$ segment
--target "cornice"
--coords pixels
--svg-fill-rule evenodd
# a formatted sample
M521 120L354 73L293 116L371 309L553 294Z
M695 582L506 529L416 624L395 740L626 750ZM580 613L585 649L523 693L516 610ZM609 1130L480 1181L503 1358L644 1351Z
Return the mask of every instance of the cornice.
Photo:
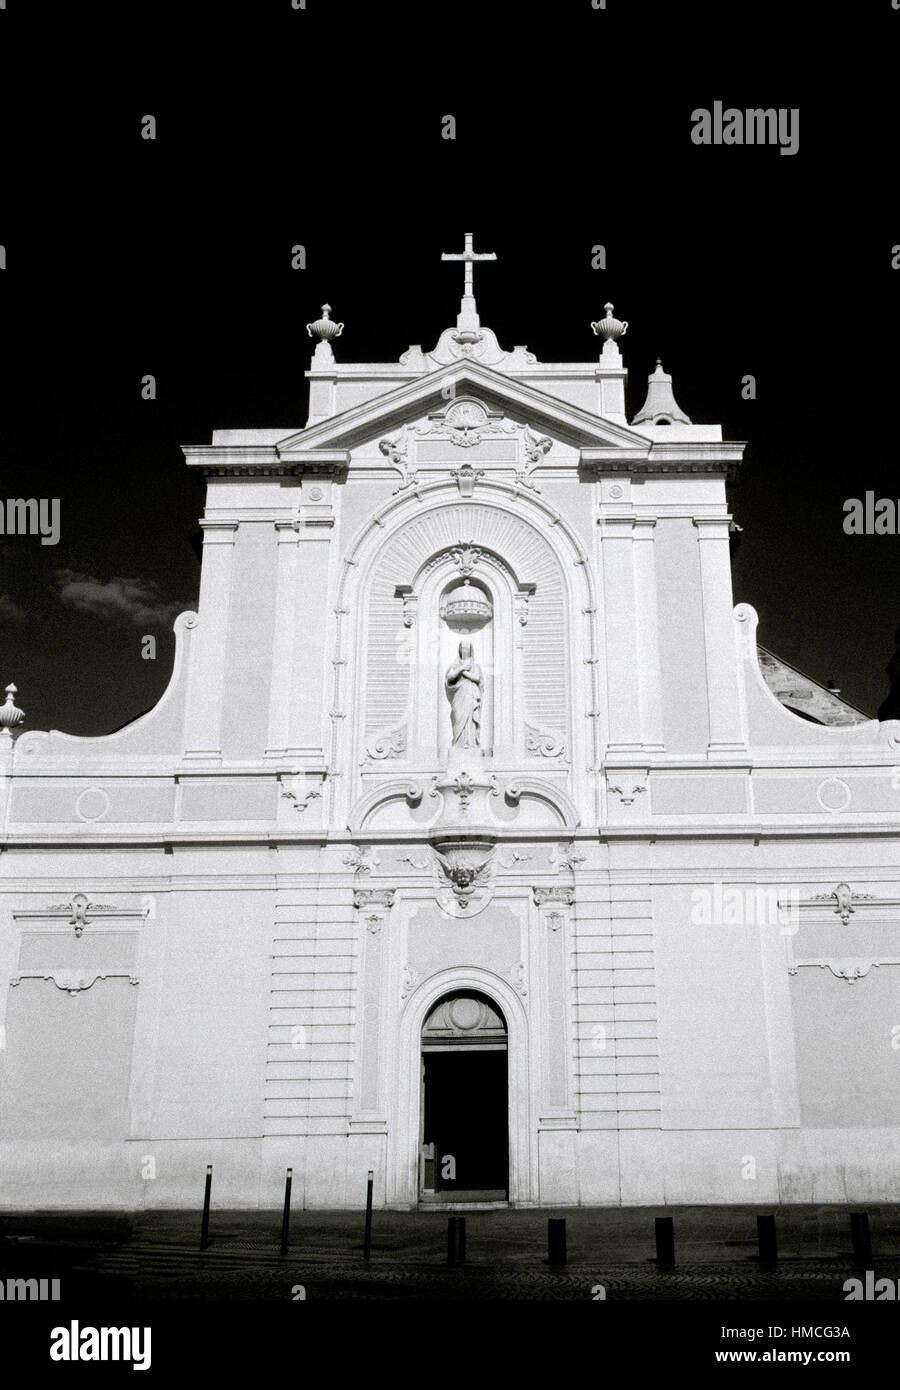
M323 448L314 450L296 448L287 456L283 456L278 445L207 445L183 447L183 451L187 466L200 469L205 477L286 477L317 473L324 474L342 473L349 466L350 455L348 450Z
M23 832L5 836L0 843L0 854L16 850L142 848L169 851L178 848L207 847L211 849L258 845L276 849L306 844L320 846L355 843L418 844L424 837L410 829L391 831L384 830L334 834L323 828L302 832L285 831L274 827L270 830L172 832L168 831L127 833L117 830L107 834ZM860 840L900 836L897 821L856 821L852 824L802 822L790 825L767 825L757 822L676 825L645 822L619 826L582 827L578 838L603 844L615 841L767 840ZM521 829L515 833L498 826L490 829L498 844L559 842L561 830L559 826ZM563 832L571 838L576 832L567 829Z
M736 476L742 457L743 445L723 443L706 444L698 442L663 446L663 451L657 452L658 445L653 444L645 455L629 449L582 447L581 451L582 464L597 477L613 473L652 474L656 475L683 474L721 475L729 480Z

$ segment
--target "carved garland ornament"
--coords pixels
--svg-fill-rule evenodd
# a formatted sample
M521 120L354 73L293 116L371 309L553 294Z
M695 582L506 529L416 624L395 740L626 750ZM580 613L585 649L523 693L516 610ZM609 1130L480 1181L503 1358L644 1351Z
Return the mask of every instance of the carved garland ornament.
M23 979L33 979L52 980L58 989L67 992L74 997L77 993L91 988L97 979L118 978L127 978L132 985L137 985L139 981L137 976L126 970L80 969L59 969L52 971L24 971L10 978L10 986L18 986Z
M835 903L834 914L840 916L841 921L845 926L848 922L850 915L856 911L855 904L865 902L877 902L877 895L854 893L846 883L839 883L833 891L813 896L802 905L821 903Z
M46 908L29 908L17 910L13 914L15 918L48 919L63 917L74 927L75 935L80 938L86 926L98 918L146 918L149 914L149 909L146 905L139 908L122 908L109 904L90 902L84 893L74 893L69 902L53 904Z
M787 903L779 901L779 908L811 910L821 910L826 906L833 906L834 915L839 916L842 924L847 926L858 905L897 906L900 900L893 898L880 898L877 894L853 892L847 883L841 882L831 891L814 895L798 902ZM853 983L868 975L871 970L882 965L900 965L900 958L843 957L832 959L821 958L793 960L788 968L789 975L796 975L800 968L807 967L827 968L835 977Z
M826 968L837 978L843 979L851 984L866 976L872 968L877 967L882 964L893 964L893 961L885 962L861 958L814 961L798 961L788 968L788 973L795 976L801 967L813 967Z

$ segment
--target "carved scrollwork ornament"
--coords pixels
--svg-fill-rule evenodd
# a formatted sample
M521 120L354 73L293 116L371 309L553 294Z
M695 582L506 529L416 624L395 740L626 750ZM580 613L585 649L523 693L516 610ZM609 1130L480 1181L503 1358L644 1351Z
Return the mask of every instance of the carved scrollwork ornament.
M347 866L353 869L355 873L371 873L373 869L379 867L380 861L377 850L375 846L359 846L354 844L348 847L348 851L342 862Z
M575 897L574 888L567 886L552 885L554 886L534 886L532 890L534 902L539 907L551 902L559 902L569 906L574 905Z
M393 906L396 890L392 888L382 889L354 889L354 907L358 909L373 906L380 906L388 910Z
M565 741L557 735L541 731L530 725L525 725L527 751L545 758L565 758L567 752Z
M586 856L577 849L574 842L567 845L563 844L555 845L550 852L549 861L558 874L567 870L574 872L579 865L585 862Z
M526 425L524 429L524 448L527 459L534 464L541 462L553 447L553 441L550 437L537 435Z
M418 982L419 977L417 972L408 964L404 967L403 974L403 978L400 997L405 1000L415 987Z
M10 986L18 986L23 979L35 979L52 980L55 986L73 997L83 991L90 989L98 979L125 978L135 987L139 982L138 977L127 970L105 970L98 968L82 969L58 969L51 971L24 971L10 978Z
M622 804L627 806L632 804L637 796L646 791L646 785L633 783L625 784L609 784L608 788L609 792L618 796Z
M401 757L406 749L406 726L377 737L366 749L367 757L374 760L382 760L395 757Z
M485 469L475 469L471 463L466 461L459 468L450 470L450 476L456 481L460 497L473 497L475 484L485 473Z

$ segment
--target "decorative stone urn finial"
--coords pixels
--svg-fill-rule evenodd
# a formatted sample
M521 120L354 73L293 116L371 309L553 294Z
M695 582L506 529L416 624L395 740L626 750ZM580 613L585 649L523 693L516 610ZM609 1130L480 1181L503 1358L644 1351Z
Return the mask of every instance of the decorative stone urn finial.
M610 301L604 305L605 317L599 321L591 323L591 327L595 335L603 338L604 343L611 341L614 343L626 333L628 328L628 321L621 321L613 317L613 305Z
M322 317L306 325L308 334L316 338L321 342L329 343L340 336L344 327L344 323L336 323L330 319L331 307L328 303L321 306Z
M6 703L0 707L0 735L11 739L11 730L21 725L26 717L25 713L16 707L14 703L14 698L17 693L17 687L11 683L6 688Z

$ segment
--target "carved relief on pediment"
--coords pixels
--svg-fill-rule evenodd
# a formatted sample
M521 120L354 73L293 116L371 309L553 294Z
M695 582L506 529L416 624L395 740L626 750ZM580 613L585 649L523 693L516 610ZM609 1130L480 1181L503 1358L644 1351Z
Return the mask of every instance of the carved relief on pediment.
M494 331L486 327L481 327L475 335L461 335L457 330L449 328L442 333L435 348L429 352L423 352L421 345L414 345L401 355L399 363L418 371L430 370L439 365L444 365L464 358L476 360L490 366L503 366L506 371L537 364L537 357L523 345L517 345L510 351L504 350L500 345Z
M493 436L502 435L513 436L518 426L505 420L502 411L491 409L483 402L474 397L465 396L454 399L447 407L428 416L428 421L415 426L417 437L433 437L449 441L455 447L468 449Z
M461 464L453 465L459 450L472 451L476 459L514 465L516 483L537 492L541 491L532 475L553 449L554 440L530 426L526 421L509 419L502 410L492 408L475 396L460 396L422 420L403 424L400 429L378 441L379 451L400 476L392 495L411 489L415 495L427 475L418 472L420 465L440 463L445 459L462 495L471 497L474 484L485 472L474 468L464 455Z

